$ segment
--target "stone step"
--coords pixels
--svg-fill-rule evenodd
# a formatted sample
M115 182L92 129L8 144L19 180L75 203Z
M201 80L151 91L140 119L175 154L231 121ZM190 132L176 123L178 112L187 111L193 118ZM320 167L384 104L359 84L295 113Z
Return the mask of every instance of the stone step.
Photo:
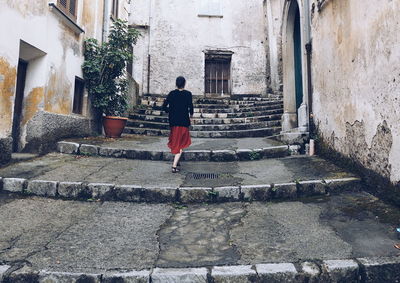
M283 109L277 109L272 108L272 109L260 111L247 112L229 113L202 113L198 112L194 113L194 118L235 118L254 117L270 115L275 114L283 114ZM168 116L166 115L168 114L161 110L144 109L140 109L133 113L140 114L158 116Z
M200 102L194 102L194 107L197 108L228 108L237 109L256 106L264 106L282 103L282 100L273 100L269 101L253 102L239 101L223 103L207 103L207 101L204 102L206 103ZM162 106L164 101L163 100L159 101L148 101L144 100L146 101L142 101L140 105L147 106L156 107L160 107Z
M240 123L232 124L197 124L193 123L191 127L190 127L192 131L226 131L241 130L262 128L271 127L277 127L282 125L279 119L274 121L267 121L255 123L244 123L238 124ZM169 129L169 124L165 122L142 121L140 120L128 120L127 127L141 128L164 129Z
M230 114L239 113L246 113L251 112L266 111L270 110L283 109L283 103L279 103L277 104L262 106L256 106L234 109L236 108L194 108L194 112L203 113L232 113Z
M247 123L251 123L265 121L281 120L282 114L271 114L273 115L258 116L254 117L234 118L192 118L193 124L197 125L202 124L226 124ZM144 121L150 121L164 123L168 123L168 116L160 116L140 114L129 114L130 119Z
M263 128L243 130L221 131L191 131L191 136L198 138L232 138L255 137L269 137L274 136L279 134L281 130L281 127L271 127L267 128ZM131 127L127 127L123 130L125 134L143 135L158 136L169 136L169 130L161 129L143 128Z

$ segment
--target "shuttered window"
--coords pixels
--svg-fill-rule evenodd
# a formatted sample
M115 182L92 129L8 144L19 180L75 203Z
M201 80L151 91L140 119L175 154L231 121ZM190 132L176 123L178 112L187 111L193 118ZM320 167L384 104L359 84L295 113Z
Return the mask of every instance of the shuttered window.
M61 10L69 17L74 20L76 20L77 16L77 1L79 0L58 0L57 5L57 7Z
M112 0L112 5L111 16L115 19L119 18L118 17L119 4L119 0Z
M225 59L219 58L221 59L206 59L205 64L205 93L210 94L217 94L219 95L230 94L230 81L231 77L230 66L230 59Z

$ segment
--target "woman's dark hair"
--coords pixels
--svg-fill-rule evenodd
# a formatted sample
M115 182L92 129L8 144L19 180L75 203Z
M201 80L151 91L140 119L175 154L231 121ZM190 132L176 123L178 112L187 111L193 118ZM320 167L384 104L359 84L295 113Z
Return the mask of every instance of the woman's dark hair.
M176 83L177 88L181 89L185 87L185 85L186 81L184 77L180 76L178 78L177 76Z

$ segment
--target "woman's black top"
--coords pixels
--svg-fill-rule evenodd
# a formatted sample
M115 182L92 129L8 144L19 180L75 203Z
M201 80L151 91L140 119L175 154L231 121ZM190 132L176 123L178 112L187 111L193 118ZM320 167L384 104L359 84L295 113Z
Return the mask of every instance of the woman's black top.
M169 123L170 127L177 126L190 127L190 120L189 115L192 116L194 111L193 112L192 94L191 92L184 90L181 91L177 89L170 92L165 100L163 104L163 110L169 113Z

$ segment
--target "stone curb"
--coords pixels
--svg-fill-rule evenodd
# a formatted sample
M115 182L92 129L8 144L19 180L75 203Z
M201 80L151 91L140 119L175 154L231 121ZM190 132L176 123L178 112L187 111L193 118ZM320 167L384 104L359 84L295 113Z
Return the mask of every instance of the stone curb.
M92 200L137 202L160 203L201 203L205 202L212 203L227 202L250 201L288 200L312 196L321 196L333 193L339 193L343 191L359 191L361 180L358 178L349 178L326 180L315 180L276 184L247 185L239 186L213 187L143 187L139 185L120 185L105 183L60 182L45 180L29 180L18 178L0 178L0 189L3 183L2 190L13 193L19 193L38 196L78 200Z
M220 162L243 161L250 161L263 159L284 157L289 156L289 146L285 145L280 146L274 146L256 149L219 150L190 150L183 152L182 159L186 161L207 161ZM81 144L73 142L61 141L57 143L57 150L59 153L70 154L75 154L87 156L97 156L113 158L123 158L141 160L172 161L173 155L167 151L159 151L118 149L116 148L99 146L87 144Z
M151 282L196 282L203 283L212 282L216 283L239 282L288 282L294 283L319 282L400 282L400 256L396 257L345 259L328 260L311 262L306 261L293 263L267 263L250 265L219 266L192 268L156 268L150 270L115 272L105 272L101 274L91 274L64 272L53 272L45 270L36 271L26 266L13 268L8 265L0 265L0 282L44 282L48 283L69 282L97 282L101 283L122 282L136 282L140 283Z

